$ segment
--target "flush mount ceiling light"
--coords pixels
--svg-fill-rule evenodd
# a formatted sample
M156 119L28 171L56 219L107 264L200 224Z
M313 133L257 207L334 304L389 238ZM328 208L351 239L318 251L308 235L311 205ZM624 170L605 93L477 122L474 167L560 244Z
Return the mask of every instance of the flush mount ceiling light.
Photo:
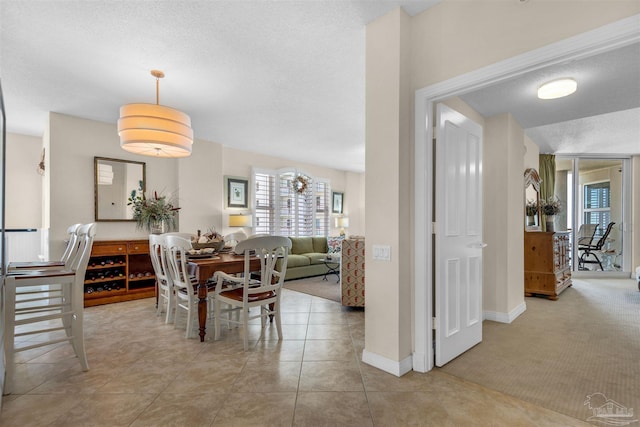
M575 92L577 88L577 83L574 79L570 78L562 78L564 79L559 79L548 82L540 86L538 90L538 98L543 99L554 99L564 97L569 95Z
M156 157L175 158L191 156L193 140L190 117L186 114L175 109L159 105L159 79L164 77L164 72L157 70L152 70L150 74L156 77L156 104L147 104L143 103L123 105L120 109L120 117L118 121L118 133L120 137L120 144L123 149L132 153Z

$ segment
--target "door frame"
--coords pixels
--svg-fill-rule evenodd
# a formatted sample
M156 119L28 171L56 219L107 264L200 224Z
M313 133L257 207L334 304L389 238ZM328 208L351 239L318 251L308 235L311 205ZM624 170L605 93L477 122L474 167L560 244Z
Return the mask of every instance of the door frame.
M639 14L519 55L456 77L417 90L415 94L414 185L414 313L414 334L413 371L426 372L434 367L434 353L432 333L433 321L433 271L432 260L433 248L432 241L433 219L432 215L433 203L433 119L434 104L447 98L474 91L525 73L569 60L579 59L618 48L640 41L640 14Z

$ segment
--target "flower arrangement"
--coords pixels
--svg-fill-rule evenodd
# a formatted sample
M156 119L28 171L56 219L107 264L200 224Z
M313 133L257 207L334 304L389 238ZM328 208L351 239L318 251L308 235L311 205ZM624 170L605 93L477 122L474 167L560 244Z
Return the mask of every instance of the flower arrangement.
M557 197L553 196L541 201L541 209L543 214L547 216L555 215L561 213L561 205L560 201Z
M526 216L533 216L537 215L538 211L538 209L537 202L533 200L527 200L525 207L526 212Z
M155 190L152 197L147 199L142 189L138 189L131 192L127 205L132 206L133 214L133 218L137 223L137 228L146 230L150 232L159 228L164 230L175 229L177 225L177 219L176 215L180 209L180 207L175 206L175 202L171 200L167 200L167 196L159 195Z

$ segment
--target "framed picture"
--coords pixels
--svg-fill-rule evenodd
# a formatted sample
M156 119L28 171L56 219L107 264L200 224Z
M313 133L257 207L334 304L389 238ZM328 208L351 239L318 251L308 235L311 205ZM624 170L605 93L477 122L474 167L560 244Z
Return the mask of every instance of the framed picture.
M225 177L226 184L225 188L227 205L228 208L248 208L248 181L247 179L231 177Z
M344 193L342 192L332 192L332 213L341 214L343 213L343 199Z

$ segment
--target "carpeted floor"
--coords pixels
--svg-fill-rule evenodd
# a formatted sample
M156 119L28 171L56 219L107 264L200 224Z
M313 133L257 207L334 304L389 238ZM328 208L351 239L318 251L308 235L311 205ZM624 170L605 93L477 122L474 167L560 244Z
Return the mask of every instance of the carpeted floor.
M318 276L307 278L285 281L284 287L288 289L332 300L337 302L341 302L341 288L339 283L336 283L336 275L328 275L327 280L323 280L323 276Z
M527 310L510 325L488 321L484 322L482 342L440 369L447 373L561 413L583 420L594 421L589 419L593 412L586 403L589 395L599 393L623 407L633 409L637 420L640 407L640 293L634 280L624 279L573 279L573 286L569 288L555 301L538 298L526 298ZM602 402L602 396L597 395L598 401Z

